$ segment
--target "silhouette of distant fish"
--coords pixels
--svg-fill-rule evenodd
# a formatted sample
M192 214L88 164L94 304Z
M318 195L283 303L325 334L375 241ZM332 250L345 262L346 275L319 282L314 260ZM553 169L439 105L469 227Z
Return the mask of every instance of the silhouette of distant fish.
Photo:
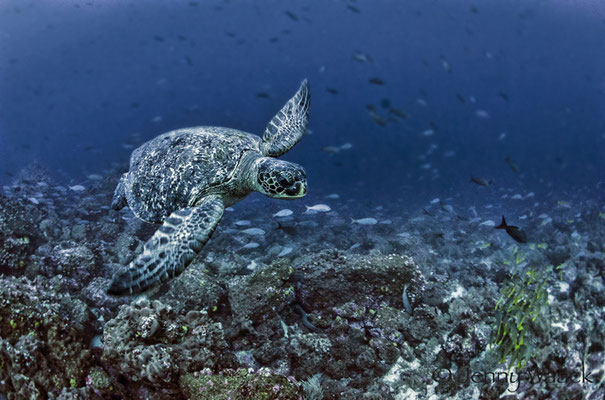
M355 61L360 62L364 62L373 63L373 59L368 55L364 53L359 51L355 51L354 53L353 51L352 59Z
M347 8L351 11L358 14L360 13L360 9L352 5L347 5Z
M381 78L377 77L373 77L369 79L369 82L376 85L383 85L384 83L384 82Z
M336 89L329 87L327 87L326 90L328 92L335 95L339 93L338 92Z
M470 179L470 181L479 185L484 186L488 186L492 184L492 180L478 177L475 177L471 176Z
M257 94L256 92L256 97L261 98L268 98L271 96L266 92L258 92Z
M516 241L520 243L527 243L527 235L520 227L507 225L506 221L504 216L502 216L502 221L500 225L495 227L495 229L505 229L506 233L510 236Z
M386 126L387 123L385 119L375 111L371 110L369 112L370 117L371 115L372 117L379 126Z
M506 156L505 160L510 167L513 171L513 172L518 173L520 172L520 168L519 167L510 157L511 156Z
M399 109L392 107L390 107L388 111L392 114L399 118L403 119L407 119L408 118L407 114L403 111Z
M327 153L334 154L340 152L340 148L339 148L335 146L325 146L321 148L322 151Z
M290 11L285 11L285 13L290 19L294 21L298 21L298 16L292 12Z

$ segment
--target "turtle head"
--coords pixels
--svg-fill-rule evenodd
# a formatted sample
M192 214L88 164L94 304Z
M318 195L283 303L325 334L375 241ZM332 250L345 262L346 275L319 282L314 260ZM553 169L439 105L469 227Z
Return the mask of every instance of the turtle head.
M254 185L257 191L264 194L269 197L283 199L295 199L300 198L306 195L307 191L306 172L300 165L268 157L261 157L255 162L256 174Z

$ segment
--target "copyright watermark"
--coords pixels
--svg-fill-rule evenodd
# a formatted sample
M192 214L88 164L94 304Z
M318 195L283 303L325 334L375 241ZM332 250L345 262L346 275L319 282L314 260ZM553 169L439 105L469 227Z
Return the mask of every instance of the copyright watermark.
M513 370L509 372L505 371L473 371L466 367L460 368L457 372L453 372L448 368L439 368L434 371L431 378L438 383L446 383L450 382L454 383L467 384L473 383L478 384L492 384L504 382L508 384L508 391L513 393L518 391L522 382L527 382L531 384L536 384L540 383L564 385L578 384L593 384L594 380L591 376L591 372L586 372L583 362L578 368L569 373L560 374L551 372L543 372L538 370L517 372Z

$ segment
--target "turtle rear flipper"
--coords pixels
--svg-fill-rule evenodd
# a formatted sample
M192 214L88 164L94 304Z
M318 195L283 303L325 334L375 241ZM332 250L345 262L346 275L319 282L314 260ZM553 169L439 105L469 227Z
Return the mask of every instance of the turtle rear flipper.
M143 251L125 268L117 272L107 293L116 295L129 294L146 290L154 284L179 275L201 250L213 233L224 212L224 206L219 196L210 196L203 199L196 207L183 209L174 212L165 220L163 224L145 244Z
M278 157L290 150L302 137L305 134L309 115L310 95L310 89L306 79L305 79L296 93L271 120L268 124L263 136L260 148L263 155L269 157Z
M112 208L117 211L121 210L121 209L127 205L127 200L125 194L125 181L127 174L125 173L121 177L115 190L112 202Z

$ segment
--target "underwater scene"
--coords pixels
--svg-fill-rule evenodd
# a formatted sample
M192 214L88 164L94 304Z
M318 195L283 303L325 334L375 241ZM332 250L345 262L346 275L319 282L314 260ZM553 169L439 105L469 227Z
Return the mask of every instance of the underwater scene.
M591 0L0 0L0 399L353 400L494 399L605 399L605 1Z

